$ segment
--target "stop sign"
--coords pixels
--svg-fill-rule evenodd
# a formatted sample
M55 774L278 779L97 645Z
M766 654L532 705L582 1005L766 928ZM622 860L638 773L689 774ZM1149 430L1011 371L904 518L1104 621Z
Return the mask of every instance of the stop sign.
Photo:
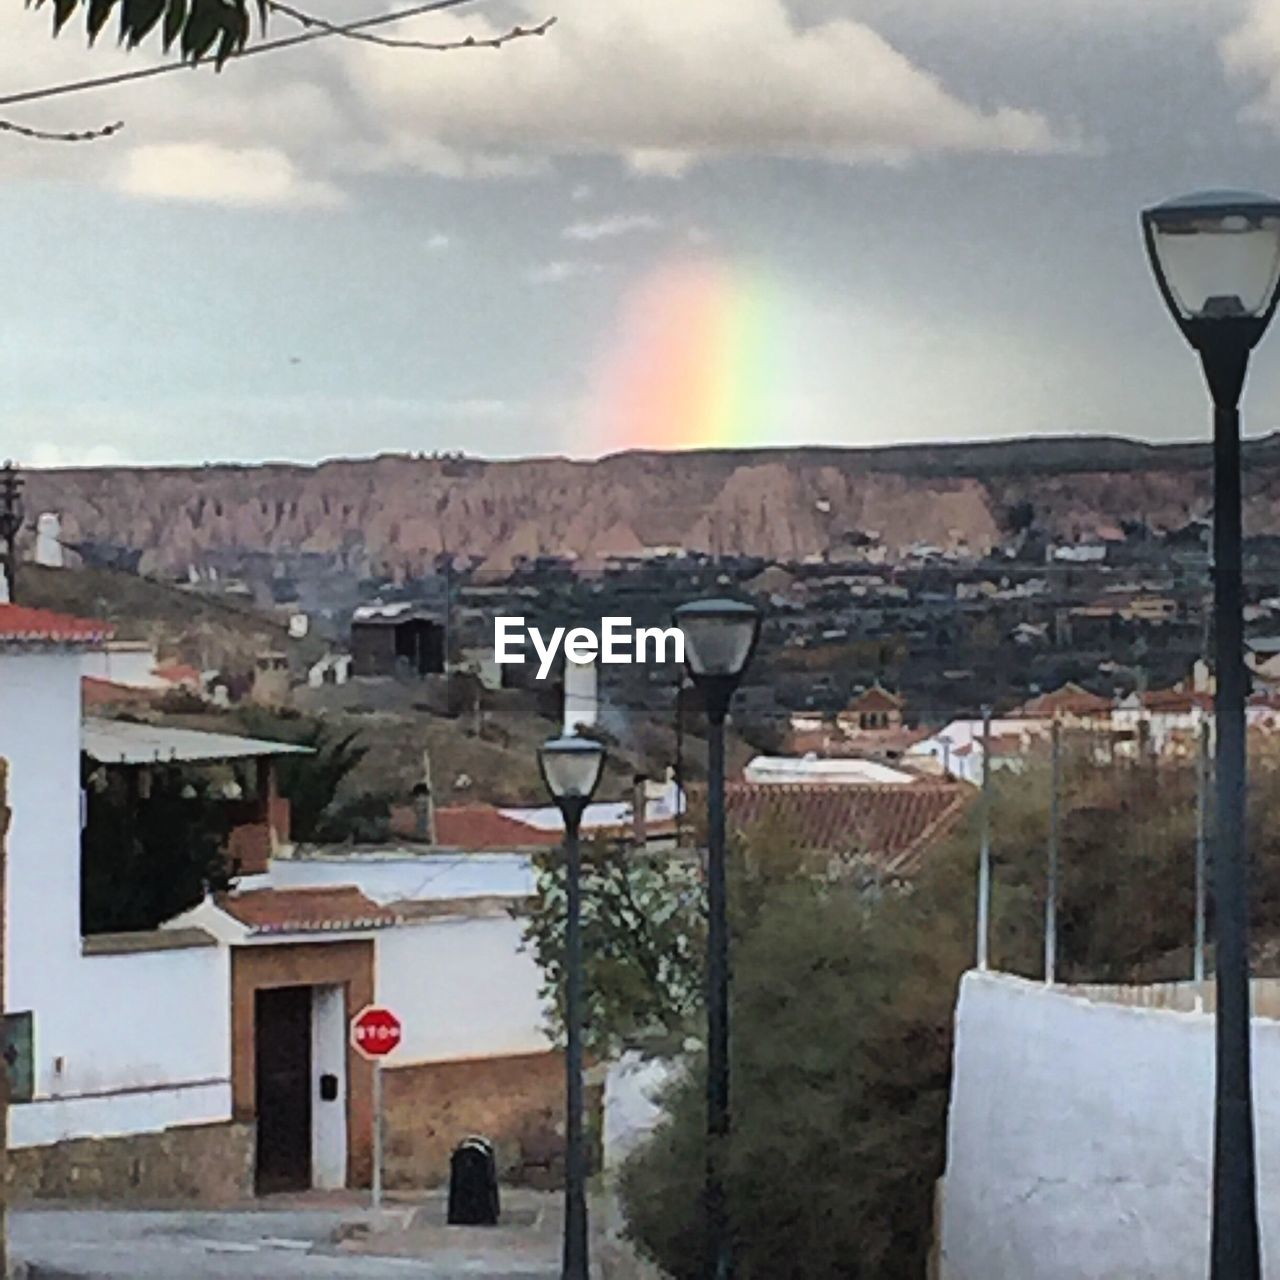
M351 1043L356 1050L369 1060L376 1060L392 1052L400 1043L402 1036L402 1027L399 1019L391 1010L378 1006L367 1006L351 1020Z

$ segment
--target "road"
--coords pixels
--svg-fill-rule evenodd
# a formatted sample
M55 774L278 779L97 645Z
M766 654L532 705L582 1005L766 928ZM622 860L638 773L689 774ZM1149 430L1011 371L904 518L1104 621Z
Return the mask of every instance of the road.
M335 1230L362 1215L331 1209L252 1210L235 1212L111 1211L41 1207L10 1212L10 1257L30 1265L33 1279L73 1280L405 1280L409 1275L424 1280L553 1280L559 1273L541 1240L526 1242L498 1229L487 1234L461 1228L456 1238L405 1230L379 1234L362 1243L335 1244ZM369 1248L388 1251L402 1256L372 1256ZM425 1252L412 1247L421 1235Z

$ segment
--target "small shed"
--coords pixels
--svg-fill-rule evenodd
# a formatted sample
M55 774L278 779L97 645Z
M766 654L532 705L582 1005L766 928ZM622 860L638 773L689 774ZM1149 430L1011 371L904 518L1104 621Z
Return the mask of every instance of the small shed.
M409 603L391 605L375 605L358 608L353 615L351 630L352 672L358 677L421 677L445 672L446 627L440 615Z

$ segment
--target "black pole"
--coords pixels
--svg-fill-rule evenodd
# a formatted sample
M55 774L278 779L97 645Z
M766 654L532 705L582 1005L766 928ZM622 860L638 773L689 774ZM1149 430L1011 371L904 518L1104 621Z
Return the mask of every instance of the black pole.
M1216 677L1215 713L1216 745L1214 875L1216 938L1216 1057L1211 1280L1261 1280L1250 1043L1250 966L1248 950L1247 853L1245 841L1247 676L1244 663L1241 451L1239 406L1248 360L1247 348L1233 346L1219 350L1202 350L1205 372L1214 400L1214 601Z
M566 1053L566 1175L562 1280L589 1280L587 1207L586 1202L586 1158L584 1137L583 1072L583 953L581 931L581 856L579 830L585 801L561 801L566 830L567 909L565 975L567 1040Z
M734 1272L724 1181L724 1166L730 1130L730 990L725 807L725 723L731 688L706 687L709 767L708 802L708 946L707 981L708 1041L706 1184L705 1192L708 1237L707 1280L731 1280Z

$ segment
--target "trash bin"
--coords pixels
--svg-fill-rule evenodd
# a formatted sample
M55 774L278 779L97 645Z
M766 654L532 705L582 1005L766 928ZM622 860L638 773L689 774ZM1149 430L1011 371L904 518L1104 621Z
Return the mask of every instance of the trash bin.
M449 1225L497 1225L500 1211L494 1149L491 1141L479 1136L472 1136L463 1141L452 1153L447 1220Z

